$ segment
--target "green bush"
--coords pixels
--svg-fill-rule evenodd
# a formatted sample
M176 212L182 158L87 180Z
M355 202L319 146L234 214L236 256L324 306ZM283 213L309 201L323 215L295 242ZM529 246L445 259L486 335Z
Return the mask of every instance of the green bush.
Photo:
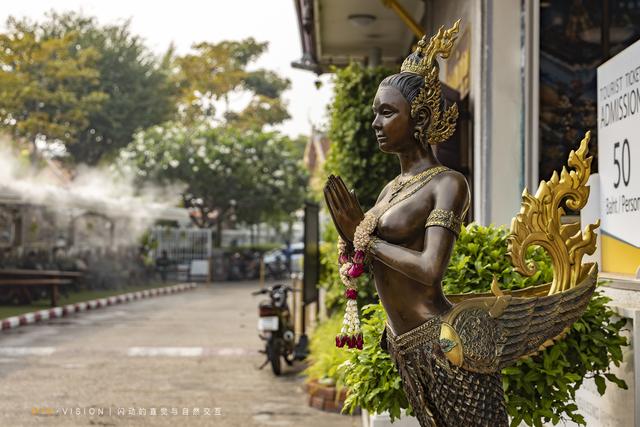
M362 308L363 321L362 326L364 341L362 351L342 350L350 354L350 358L340 366L339 373L341 377L341 381L348 388L349 392L345 401L344 411L352 412L358 406L373 413L389 412L392 421L400 416L401 409L406 409L411 413L409 403L402 387L401 379L388 353L382 351L379 344L386 320L386 313L380 304L370 304Z
M616 319L615 313L604 305L610 300L596 291L584 315L574 324L565 338L535 356L521 361L503 371L503 382L507 400L507 411L513 419L512 426L516 426L522 421L529 425L541 426L543 422L557 423L567 419L585 425L575 402L575 393L585 378L594 377L600 395L606 390L606 380L626 389L627 385L608 370L611 362L618 366L622 359L622 347L628 343L619 333L626 321ZM450 265L443 282L446 293L485 292L489 290L493 274L497 274L502 289L517 289L551 281L551 262L541 249L535 248L528 252L529 260L536 262L541 271L531 278L523 277L513 270L507 257L506 229L472 225L462 230L453 252ZM399 384L400 378L388 355L381 350L378 344L384 325L385 313L380 304L364 308L363 328L365 343L362 351L350 351L352 357L339 368L342 381L350 390L344 410L353 410L357 405L372 412L390 411L392 420L400 416L400 408L408 408L408 402ZM325 345L334 345L332 341Z
M394 178L399 172L397 157L380 152L372 125L373 117L372 106L379 82L394 72L385 68L366 68L355 62L346 67L335 71L334 86L334 97L329 108L330 122L328 133L331 145L324 168L326 174L340 175L349 187L356 189L359 200L365 210L372 207L384 184Z
M508 231L503 227L485 227L475 224L471 224L462 231L456 242L443 283L445 293L450 294L476 292L487 292L495 274L502 289L519 289L552 281L553 273L551 261L547 253L540 247L530 247L527 252L527 259L534 262L539 269L532 277L524 277L515 271L506 252Z
M309 343L310 355L310 364L304 373L308 378L308 380L316 380L324 384L329 384L336 385L339 389L342 385L341 377L338 373L338 367L350 357L349 353L333 345L335 336L339 333L342 325L342 316L337 313L318 325L315 329Z

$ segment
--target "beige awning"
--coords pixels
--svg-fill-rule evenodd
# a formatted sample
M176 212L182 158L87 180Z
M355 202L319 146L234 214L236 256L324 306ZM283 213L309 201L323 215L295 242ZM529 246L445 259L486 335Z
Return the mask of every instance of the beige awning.
M396 13L378 0L295 0L303 49L303 59L291 65L317 72L327 72L330 65L343 66L352 61L366 62L373 55L377 55L374 50L379 48L381 63L391 66L399 64L415 39L415 35ZM423 0L397 0L398 4L416 21L421 22L425 8Z

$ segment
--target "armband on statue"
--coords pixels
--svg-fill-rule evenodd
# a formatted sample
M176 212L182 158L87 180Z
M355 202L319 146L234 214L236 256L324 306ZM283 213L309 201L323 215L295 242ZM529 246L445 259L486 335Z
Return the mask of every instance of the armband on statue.
M432 226L440 226L448 229L451 231L457 236L459 235L460 229L462 222L462 218L458 217L453 211L441 209L433 209L429 215L425 224L425 228Z

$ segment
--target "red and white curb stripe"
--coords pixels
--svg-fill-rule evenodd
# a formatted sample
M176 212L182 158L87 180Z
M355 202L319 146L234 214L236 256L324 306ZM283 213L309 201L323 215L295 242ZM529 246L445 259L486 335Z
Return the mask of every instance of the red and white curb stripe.
M194 283L180 284L167 287L157 288L141 291L134 292L72 304L20 315L2 319L0 327L0 330L11 329L19 326L32 324L40 321L45 320L63 317L72 314L127 302L151 297L175 293L193 289L198 286Z

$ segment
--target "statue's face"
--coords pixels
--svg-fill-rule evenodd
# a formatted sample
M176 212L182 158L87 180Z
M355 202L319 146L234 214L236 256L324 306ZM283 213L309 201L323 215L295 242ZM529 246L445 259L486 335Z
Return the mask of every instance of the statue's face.
M398 89L390 86L381 86L378 90L373 103L373 109L375 117L372 123L380 149L385 152L394 153L402 152L412 148L415 144L413 137L413 126L410 114L410 105Z

